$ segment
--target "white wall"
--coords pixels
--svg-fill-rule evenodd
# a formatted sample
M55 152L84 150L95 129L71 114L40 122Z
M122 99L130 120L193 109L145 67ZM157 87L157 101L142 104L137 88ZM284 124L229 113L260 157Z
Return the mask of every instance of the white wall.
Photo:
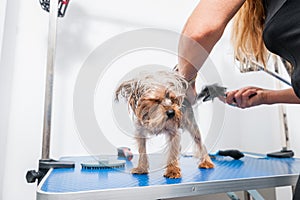
M35 185L27 184L24 177L27 169L37 169L37 162L40 157L44 94L48 22L48 14L41 9L37 1L22 1L6 1L6 12L1 12L0 19L4 19L5 28L3 33L0 75L0 94L2 94L0 108L0 154L2 162L0 162L0 186L1 200L22 198L35 199ZM198 1L173 1L169 0L161 1L136 0L124 1L119 0L105 1L87 0L83 1L71 1L66 16L58 21L58 33L57 56L55 68L55 77L53 111L53 123L51 147L51 157L56 159L62 156L73 155L86 155L87 153L79 138L73 118L73 91L78 72L89 55L101 44L112 37L126 31L148 27L163 28L175 31L180 31L190 13ZM237 148L241 150L265 153L279 150L281 146L277 105L242 110L227 106L225 119L223 128L220 132L221 136L215 149L232 148ZM229 40L229 29L227 29L224 36L213 51L211 57L223 79L223 84L230 89L234 89L247 85L253 85L271 88L275 87L274 79L260 72L255 73L241 74L234 65ZM291 146L298 157L300 153L300 148L296 141L300 141L300 136L297 132L297 120L300 112L298 106L287 106L291 137ZM173 65L173 60L169 62Z
M8 129L7 124L8 123L10 95L10 89L9 85L3 84L8 82L8 78L7 80L6 77L10 77L12 73L10 72L8 68L2 70L2 48L0 48L0 53L1 69L0 78L1 82L0 87L0 92L4 94L9 94L5 96L7 97L5 98L1 98L1 105L5 105L0 115L1 115L0 128L0 158L4 158L6 154L6 138L7 134L6 133ZM1 29L0 36L0 44L2 44L4 33L5 20L6 12L6 1L4 0L0 2L0 9L1 9L0 13L2 13L0 16L0 31ZM0 173L0 194L2 194L3 188L3 179L4 173ZM4 162L0 162L0 171L3 172L5 166ZM4 75L3 71L7 72L6 73L5 77Z
M37 168L37 161L40 156L40 150L42 118L44 72L46 49L46 30L47 16L40 9L38 3L28 3L24 1L7 1L5 16L5 28L3 34L1 65L1 112L1 181L1 199L18 199L24 197L28 199L34 199L34 187L25 183L25 175L27 168Z

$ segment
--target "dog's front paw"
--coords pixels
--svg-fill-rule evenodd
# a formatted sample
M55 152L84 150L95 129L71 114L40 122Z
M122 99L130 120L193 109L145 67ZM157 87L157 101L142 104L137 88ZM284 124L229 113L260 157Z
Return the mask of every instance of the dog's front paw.
M135 169L134 167L131 171L132 174L148 174L148 169L147 168L137 167Z
M181 170L178 166L170 165L169 165L166 170L165 175L164 173L164 177L169 178L173 178L173 179L177 178L181 178Z
M214 168L214 165L212 161L209 156L210 155L206 155L202 160L198 167L201 168L205 168L206 169L210 168Z

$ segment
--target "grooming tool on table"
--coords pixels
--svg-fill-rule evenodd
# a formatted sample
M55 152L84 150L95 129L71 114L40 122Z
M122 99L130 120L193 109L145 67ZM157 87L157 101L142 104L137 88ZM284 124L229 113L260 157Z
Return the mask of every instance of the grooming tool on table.
M133 156L133 155L130 148L126 147L120 147L117 149L118 153L118 157L125 158L129 161L132 160Z
M278 152L268 153L267 155L268 157L283 158L292 158L294 156L294 152L292 150L282 149L282 150Z
M122 160L115 160L101 159L99 160L94 160L82 162L81 165L83 169L102 169L117 168L121 168L125 167L125 165L126 161Z
M220 156L227 156L231 157L236 160L238 160L243 157L244 157L244 154L238 150L232 149L228 150L220 150L216 153L214 154L210 154L211 157Z
M131 153L130 148L126 147L119 147L121 148L117 148L118 156L118 158L126 158L126 160L123 159L122 160L114 159L100 158L98 159L81 162L81 165L83 169L102 169L117 168L121 168L125 167L126 161L127 160L129 161L133 158L133 154Z

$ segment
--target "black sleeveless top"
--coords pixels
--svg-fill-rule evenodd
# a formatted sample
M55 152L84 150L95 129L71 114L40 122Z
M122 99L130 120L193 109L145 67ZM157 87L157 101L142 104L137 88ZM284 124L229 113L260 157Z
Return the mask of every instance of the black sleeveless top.
M264 42L268 50L276 54L289 61L293 65L294 69L292 76L292 86L297 96L300 98L300 0L263 0L266 13L265 28L264 26L263 36Z

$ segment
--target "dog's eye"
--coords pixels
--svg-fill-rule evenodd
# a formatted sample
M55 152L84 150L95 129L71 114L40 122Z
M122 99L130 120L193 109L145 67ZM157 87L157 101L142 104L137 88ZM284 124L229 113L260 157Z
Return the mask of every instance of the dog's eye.
M179 99L175 98L173 98L171 99L172 103L177 104L179 105L180 103Z
M168 92L167 91L165 97L168 98L170 98L170 93Z
M148 113L147 113L143 115L142 118L143 121L148 120L149 120L149 118Z
M157 103L161 103L161 100L159 99L154 99L154 102Z

